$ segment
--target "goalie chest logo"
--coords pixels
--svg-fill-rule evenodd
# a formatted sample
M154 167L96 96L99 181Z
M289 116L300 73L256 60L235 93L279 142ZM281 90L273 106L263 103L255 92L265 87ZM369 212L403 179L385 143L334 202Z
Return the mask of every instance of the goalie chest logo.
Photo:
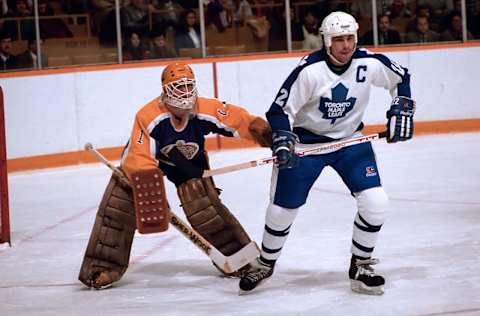
M356 102L356 98L352 97L347 99L348 90L341 82L338 85L331 89L332 99L321 97L320 102L319 109L323 114L322 118L331 120L331 124L334 124L337 119L344 117L348 112L352 110Z
M186 142L183 140L177 140L175 144L171 144L167 145L161 149L162 154L163 154L168 157L168 154L173 147L177 147L180 152L189 160L193 159L198 152L199 150L199 146L197 143L191 142Z

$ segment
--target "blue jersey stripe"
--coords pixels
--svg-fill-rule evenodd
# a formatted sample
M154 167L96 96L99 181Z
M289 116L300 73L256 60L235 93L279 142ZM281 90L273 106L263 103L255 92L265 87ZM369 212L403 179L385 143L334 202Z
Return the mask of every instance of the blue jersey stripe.
M378 60L385 66L391 70L400 77L401 77L402 81L397 85L397 96L405 96L411 98L410 81L410 75L407 68L401 66L393 62L386 56L382 54L376 54L378 53L371 54L366 51L357 49L353 56L354 59L367 58L373 58Z
M297 79L301 71L305 68L311 65L325 60L325 54L323 50L319 50L312 53L303 58L299 65L293 70L284 82L276 96L274 101L266 113L266 117L273 131L274 130L291 130L290 122L289 122L287 114L284 112L283 107L287 102L290 94L290 90L292 86ZM277 100L278 100L286 93L287 98L280 100L284 102L282 104L278 104Z

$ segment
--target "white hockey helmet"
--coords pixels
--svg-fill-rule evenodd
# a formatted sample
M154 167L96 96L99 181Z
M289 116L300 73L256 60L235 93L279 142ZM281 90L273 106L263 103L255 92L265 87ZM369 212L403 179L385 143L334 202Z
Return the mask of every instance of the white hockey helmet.
M358 24L353 16L347 13L339 11L331 13L325 17L321 24L320 31L323 37L324 43L328 52L332 44L332 38L337 36L350 35L354 35L355 43L357 45L358 39L357 32L359 28Z
M174 107L182 109L192 109L196 103L197 97L197 91L195 78L192 70L190 66L186 64L178 62L174 62L165 68L162 74L162 102Z

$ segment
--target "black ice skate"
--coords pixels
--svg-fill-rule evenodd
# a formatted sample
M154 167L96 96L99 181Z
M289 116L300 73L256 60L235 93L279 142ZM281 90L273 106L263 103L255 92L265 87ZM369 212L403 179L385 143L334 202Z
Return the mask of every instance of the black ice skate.
M240 290L240 294L245 294L251 291L259 285L263 281L268 278L272 275L274 270L274 266L264 263L259 257L250 263L250 268L242 277L239 283Z
M370 266L376 264L380 261L377 259L360 259L352 257L349 271L349 275L351 282L351 289L356 292L364 294L375 295L382 295L384 292L383 287L385 283L385 280L382 276L375 274L374 269Z

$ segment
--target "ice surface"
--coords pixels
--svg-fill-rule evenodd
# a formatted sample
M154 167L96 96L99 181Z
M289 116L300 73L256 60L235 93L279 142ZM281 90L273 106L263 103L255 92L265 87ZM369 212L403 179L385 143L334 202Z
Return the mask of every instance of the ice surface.
M206 256L173 228L162 234L136 235L131 256L131 264L123 279L107 290L100 291L88 290L76 279L100 199L110 174L109 169L99 164L14 174L9 176L13 248L0 247L0 315L338 315L480 315L480 133L416 137L407 143L388 144L378 140L374 144L383 184L391 200L386 223L382 229L375 253L382 262L375 268L387 278L386 295L374 297L351 293L347 276L350 244L355 203L338 176L330 169L325 170L311 191L308 202L298 215L272 278L250 295L238 296L238 280L221 278ZM260 245L269 190L271 166L263 166L215 177L217 185L223 189L222 198L253 238ZM267 149L250 149L211 153L211 164L216 167L270 156ZM173 210L183 217L174 187L168 184L167 191Z

